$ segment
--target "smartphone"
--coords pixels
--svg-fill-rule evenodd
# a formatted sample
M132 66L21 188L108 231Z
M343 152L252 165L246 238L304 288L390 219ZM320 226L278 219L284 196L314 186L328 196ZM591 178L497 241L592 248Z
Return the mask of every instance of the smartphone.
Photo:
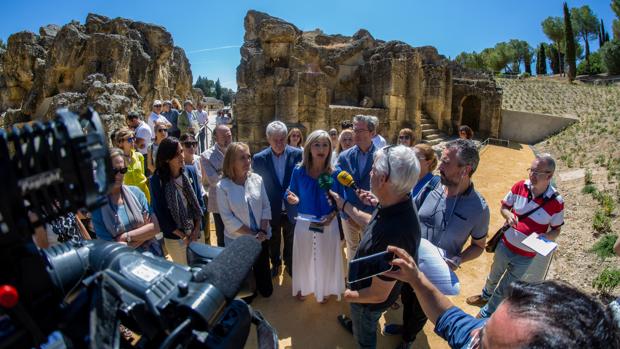
M394 255L392 252L385 251L367 256L352 260L349 264L348 284L349 284L361 281L386 272L393 270L393 266L389 263L394 259Z

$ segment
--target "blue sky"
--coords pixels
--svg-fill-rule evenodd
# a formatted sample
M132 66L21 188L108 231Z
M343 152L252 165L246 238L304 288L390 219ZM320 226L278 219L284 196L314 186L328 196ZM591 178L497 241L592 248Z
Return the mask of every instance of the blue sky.
M236 89L236 68L240 60L239 47L243 42L243 19L249 9L259 10L293 23L302 30L312 30L318 28L329 34L351 35L361 28L367 29L376 38L386 40L401 40L413 46L431 45L437 47L440 53L453 58L463 51L479 51L498 42L513 39L527 40L533 47L546 40L539 23L548 16L562 16L562 0L439 0L379 1L361 0L353 1L321 0L299 1L237 1L233 0L221 1L98 0L52 1L24 1L4 1L2 5L3 19L0 23L0 37L5 41L11 33L26 30L37 32L40 26L52 23L64 24L74 19L83 23L88 13L92 12L112 17L123 17L162 25L172 34L176 45L184 48L191 64L194 80L200 75L214 80L219 77L223 86ZM605 21L607 29L611 34L611 23L614 17L607 0L574 1L569 1L569 6L574 7L589 5L596 14ZM591 43L593 51L599 46L597 41Z

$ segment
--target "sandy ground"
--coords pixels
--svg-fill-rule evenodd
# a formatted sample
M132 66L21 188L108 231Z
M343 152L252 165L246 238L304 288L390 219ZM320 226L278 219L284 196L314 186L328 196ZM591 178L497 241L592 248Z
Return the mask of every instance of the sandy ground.
M292 297L290 277L285 273L274 280L274 294L269 298L257 297L251 305L259 310L278 332L280 348L355 348L353 337L339 326L336 318L339 313L349 313L348 304L332 297L327 304L318 304L311 295L302 303ZM474 177L475 188L485 197L491 209L490 234L502 225L502 219L499 213L499 202L515 181L525 178L529 166L533 158L533 154L529 147L506 148L494 146L489 146L482 151L480 165ZM480 292L492 261L492 255L485 253L474 261L465 264L457 272L461 282L461 295L452 298L456 305L461 307L471 314L476 314L479 309L465 304L465 298ZM433 325L429 322L414 343L414 348L448 348L447 343L433 333ZM395 348L401 337L379 335L378 334L378 348ZM382 326L386 321L400 323L402 318L402 309L387 311L379 322ZM246 348L257 348L254 326L247 343Z

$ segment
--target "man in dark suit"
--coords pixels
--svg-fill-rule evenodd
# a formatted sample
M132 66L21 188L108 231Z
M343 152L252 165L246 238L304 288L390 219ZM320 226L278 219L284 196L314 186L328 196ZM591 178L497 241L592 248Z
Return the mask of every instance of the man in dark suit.
M376 148L373 143L372 139L376 133L377 122L377 118L373 116L363 115L356 115L353 120L354 140L356 145L340 153L338 160L337 167L350 173L354 180L358 188L368 191L370 190L370 173L373 162L373 158ZM350 261L355 254L362 238L363 227L347 217L343 221L343 231L347 247L347 257ZM357 194L350 188L346 188L346 196L350 204L362 212L373 213L374 207L366 205L360 201Z
M273 121L267 126L266 133L270 146L253 156L253 170L261 176L270 201L272 213L271 225L272 229L272 236L270 240L270 258L272 266L272 277L278 276L281 263L280 246L283 238L284 244L282 253L287 272L292 277L292 256L294 225L297 213L296 208L284 200L285 192L289 185L292 172L294 168L302 159L302 151L296 148L291 147L286 144L286 139L288 131L286 125L279 121Z

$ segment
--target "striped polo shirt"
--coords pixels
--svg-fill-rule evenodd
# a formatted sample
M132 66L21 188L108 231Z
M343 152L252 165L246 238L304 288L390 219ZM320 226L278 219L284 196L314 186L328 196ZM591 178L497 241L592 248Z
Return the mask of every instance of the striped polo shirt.
M503 236L503 241L507 248L517 254L528 257L535 257L536 252L523 244L522 241L533 232L540 234L546 233L550 226L552 230L564 224L564 202L561 196L559 195L549 201L541 208L537 210L524 219L520 219L517 225L508 229ZM503 206L510 208L512 212L521 215L540 206L545 198L549 198L557 191L551 184L541 196L534 198L531 189L531 183L529 179L517 182L507 194L501 202Z

